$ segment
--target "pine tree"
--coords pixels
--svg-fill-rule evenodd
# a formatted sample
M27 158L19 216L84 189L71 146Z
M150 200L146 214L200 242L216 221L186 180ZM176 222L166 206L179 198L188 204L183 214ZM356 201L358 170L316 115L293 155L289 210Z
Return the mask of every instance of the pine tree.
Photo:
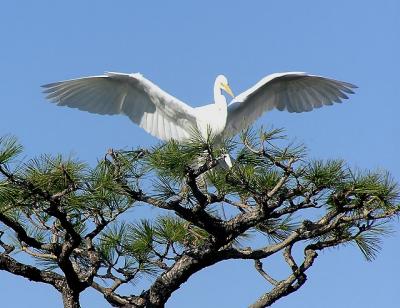
M163 307L172 294L197 271L225 260L253 260L255 268L268 284L268 291L252 303L250 307L268 307L281 298L295 292L306 282L308 269L314 264L320 251L330 248L355 244L367 260L374 259L379 250L382 237L389 233L391 221L400 213L399 188L388 173L352 170L341 160L307 160L305 146L288 143L281 130L243 132L240 140L215 141L211 135L206 141L196 135L186 143L167 142L148 150L117 151L112 149L93 167L73 158L45 155L26 161L19 159L23 149L12 136L0 138L0 269L33 281L51 285L60 293L65 307L79 307L79 296L86 288L92 288L101 293L109 304L116 307ZM281 254L291 272L285 278L272 278L263 267L263 260L275 254ZM150 276L152 283L148 289L139 293L131 283ZM137 219L134 213L138 206L156 209L145 219ZM227 154L234 159L232 168L224 167L222 163ZM293 257L293 249L304 252L302 258ZM128 285L129 293L120 291L122 285Z

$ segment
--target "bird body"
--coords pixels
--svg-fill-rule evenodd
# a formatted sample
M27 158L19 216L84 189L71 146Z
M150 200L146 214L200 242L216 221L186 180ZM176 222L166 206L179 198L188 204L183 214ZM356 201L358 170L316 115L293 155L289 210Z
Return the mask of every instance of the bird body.
M215 135L221 135L224 130L226 125L227 115L227 106L222 106L214 104L207 105L195 108L196 116L196 129L200 132L203 137L206 137L208 133L212 132Z
M227 117L227 104L226 97L222 94L222 90L230 91L232 97L233 94L228 85L227 79L223 75L219 75L215 80L214 89L214 103L195 108L196 118L196 129L200 132L202 136L206 138L211 131L216 137L222 135L226 125Z
M352 84L319 76L311 75L301 72L276 73L265 77L252 87L235 97L230 88L226 77L222 75L217 76L214 86L214 103L196 108L191 107L163 90L140 74L126 74L109 72L104 75L87 77L48 84L43 86L48 99L60 106L65 106L99 114L124 114L149 133L158 138L165 141L173 139L177 141L187 140L190 136L194 129L199 131L205 139L210 132L217 137L231 137L254 122L265 112L274 108L291 112L304 112L327 105L331 105L335 102L340 103L342 99L347 99L347 94L355 93L351 89L357 87ZM233 97L232 101L228 104L223 92L225 92Z

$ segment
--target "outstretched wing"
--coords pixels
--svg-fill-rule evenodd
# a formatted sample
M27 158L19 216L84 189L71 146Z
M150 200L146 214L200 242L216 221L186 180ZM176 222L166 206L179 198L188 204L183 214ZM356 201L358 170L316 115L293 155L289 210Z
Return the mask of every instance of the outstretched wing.
M95 76L63 81L45 85L43 86L48 99L60 106L65 106L103 115L125 114L135 123L151 134L163 140L167 140L174 139L178 141L188 138L193 125L196 123L194 109L164 91L140 74L105 73L105 75Z
M288 72L268 75L251 88L234 98L228 106L227 124L225 130L225 135L232 136L241 130L249 126L266 111L276 108L281 111L286 110L289 112L306 112L327 105L332 105L334 102L341 103L342 99L348 99L347 94L355 93L351 89L357 87L352 84L327 78L320 76L311 75L301 72Z

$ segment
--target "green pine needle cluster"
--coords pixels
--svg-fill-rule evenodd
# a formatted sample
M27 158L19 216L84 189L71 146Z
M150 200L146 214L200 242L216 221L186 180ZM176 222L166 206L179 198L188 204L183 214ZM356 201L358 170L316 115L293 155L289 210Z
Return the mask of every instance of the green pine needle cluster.
M44 155L25 161L19 157L23 150L14 137L0 137L0 248L4 253L19 252L33 259L39 269L63 271L66 276L66 263L70 262L82 281L96 282L95 288L109 297L121 285L134 282L144 275L162 279L161 274L170 271L188 256L207 266L213 263L212 258L261 259L283 249L291 268L295 268L289 255L293 245L303 245L305 253L343 245L355 244L368 261L374 259L382 245L382 237L391 233L390 224L400 211L399 200L399 186L387 172L360 171L349 168L343 160L307 160L305 146L288 142L281 129L265 130L246 130L239 140L218 140L210 134L206 140L196 131L188 142L178 143L173 141L161 144L149 150L116 151L111 150L93 167L74 158L57 155ZM136 216L138 206L151 208L148 217ZM226 154L230 156L234 165L230 168L223 164ZM100 286L103 281L112 284L105 290Z

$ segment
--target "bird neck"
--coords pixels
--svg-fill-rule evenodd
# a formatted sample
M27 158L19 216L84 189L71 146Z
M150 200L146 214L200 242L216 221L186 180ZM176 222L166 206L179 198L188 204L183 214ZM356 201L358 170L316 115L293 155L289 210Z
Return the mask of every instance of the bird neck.
M227 108L227 103L226 98L222 93L221 89L220 88L215 86L214 89L214 101L216 105Z

